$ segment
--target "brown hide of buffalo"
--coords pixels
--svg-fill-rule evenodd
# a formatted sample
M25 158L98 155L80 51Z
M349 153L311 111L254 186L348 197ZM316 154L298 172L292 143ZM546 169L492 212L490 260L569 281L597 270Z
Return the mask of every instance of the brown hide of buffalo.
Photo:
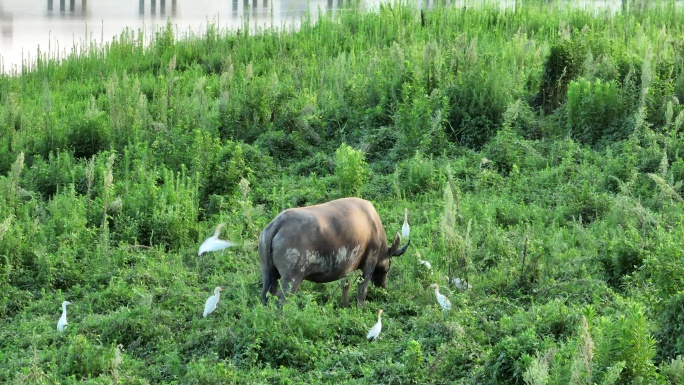
M363 279L358 288L358 305L364 305L368 285L371 281L378 286L385 287L387 274L391 263L391 257L404 254L410 242L400 248L400 237L397 232L393 244L389 248L383 225L372 203L359 198L344 198L322 204L285 210L266 226L260 235L259 246L259 255L263 282L262 303L267 304L267 291L279 296L281 304L285 298L285 293L294 294L303 280L307 280L320 283L330 282L345 278L350 273L356 270L361 270ZM347 298L348 283L343 288L343 298ZM282 291L278 287L278 279L282 279Z

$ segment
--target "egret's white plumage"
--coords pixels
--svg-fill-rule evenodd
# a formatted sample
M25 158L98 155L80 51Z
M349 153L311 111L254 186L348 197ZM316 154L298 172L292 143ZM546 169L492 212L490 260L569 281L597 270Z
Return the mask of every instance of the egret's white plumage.
M225 225L225 223L221 223L217 226L213 235L205 240L201 245L198 252L198 256L206 252L218 251L235 245L235 243L229 241L218 239L221 230Z
M450 281L448 276L445 275L441 278L456 287L457 289L462 290L471 289L472 285L468 283L464 280L458 277L453 277Z
M203 313L203 317L205 317L210 314L215 310L220 298L220 292L224 290L224 289L220 287L216 287L214 290L214 295L210 296L207 300L205 304L204 312Z
M419 259L419 264L425 266L425 267L427 270L431 270L432 268L430 262L426 260Z
M445 296L439 293L439 288L438 284L434 283L430 285L430 287L435 289L435 293L437 300L439 304L442 308L444 310L450 310L451 308L451 304L448 298Z
M62 304L62 314L57 324L57 330L60 332L64 330L64 329L67 325L67 311L66 307L72 303L68 301L63 301Z
M458 289L463 290L467 289L471 289L472 287L473 286L468 283L467 283L458 277L454 277L456 278L453 278L452 282Z
M402 227L402 237L407 239L408 237L409 239L410 228L408 222L407 215L408 217L408 209L405 208L405 218L404 223Z
M376 324L371 328L367 336L367 339L371 339L376 340L378 337L381 331L382 327L381 319L381 315L383 311L381 308L378 312L378 320Z

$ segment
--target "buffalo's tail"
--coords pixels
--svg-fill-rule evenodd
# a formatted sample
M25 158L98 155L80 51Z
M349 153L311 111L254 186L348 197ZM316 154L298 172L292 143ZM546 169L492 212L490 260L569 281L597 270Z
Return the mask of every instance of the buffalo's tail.
M261 294L261 298L263 305L267 305L267 294L271 287L276 284L279 277L279 273L273 261L272 244L272 240L277 230L276 221L273 221L265 227L260 236L258 247L259 256L263 286Z

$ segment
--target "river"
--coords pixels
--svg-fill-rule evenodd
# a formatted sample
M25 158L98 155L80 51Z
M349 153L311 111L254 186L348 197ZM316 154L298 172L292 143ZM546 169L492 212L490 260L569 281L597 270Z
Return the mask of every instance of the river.
M124 29L140 30L145 38L152 36L153 32L170 20L179 36L189 32L200 33L211 23L222 29L238 29L249 23L250 28L271 28L295 27L308 11L315 18L322 12L330 11L337 12L346 4L344 0L120 0L0 0L0 73L20 73L23 63L33 63L40 51L44 56L47 52L53 58L60 58L72 52L79 52L92 43L102 44L121 34ZM570 0L571 4L618 12L624 0ZM514 8L517 0L447 0L454 6L462 6L485 1L494 2L504 8ZM385 0L362 0L357 4L367 10L372 10ZM416 0L417 7L429 7L435 0ZM557 4L562 4L563 0L555 0Z

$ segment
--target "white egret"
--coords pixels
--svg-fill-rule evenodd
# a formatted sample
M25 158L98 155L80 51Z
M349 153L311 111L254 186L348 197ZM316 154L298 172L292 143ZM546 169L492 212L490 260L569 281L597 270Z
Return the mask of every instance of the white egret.
M442 276L442 280L443 279L454 285L457 289L462 290L471 289L472 285L470 284L458 277L455 277L450 280L449 280L448 276Z
M220 298L220 292L224 290L224 289L220 287L216 287L214 290L214 295L210 296L207 300L205 304L204 312L203 313L203 317L205 317L210 314L215 310Z
M62 332L67 325L67 311L66 307L72 303L68 301L63 301L62 304L62 314L57 324L57 331Z
M473 286L468 283L467 283L458 277L454 277L452 281L455 286L460 290L471 289L472 287Z
M408 210L409 209L405 208L405 218L404 223L402 227L402 237L407 239L408 237L409 239L410 228L408 222L407 215L408 217Z
M225 225L225 223L221 223L217 226L213 235L205 240L201 245L198 252L198 256L202 255L203 253L222 250L231 246L235 246L235 243L229 241L218 239L221 230Z
M382 327L381 319L381 315L383 311L381 308L378 312L378 320L376 324L371 328L367 336L367 339L371 339L376 340L378 337L381 331Z
M442 309L446 311L451 309L451 304L448 298L445 296L439 293L439 287L437 283L430 284L430 288L434 288L435 290L435 294L438 302Z

